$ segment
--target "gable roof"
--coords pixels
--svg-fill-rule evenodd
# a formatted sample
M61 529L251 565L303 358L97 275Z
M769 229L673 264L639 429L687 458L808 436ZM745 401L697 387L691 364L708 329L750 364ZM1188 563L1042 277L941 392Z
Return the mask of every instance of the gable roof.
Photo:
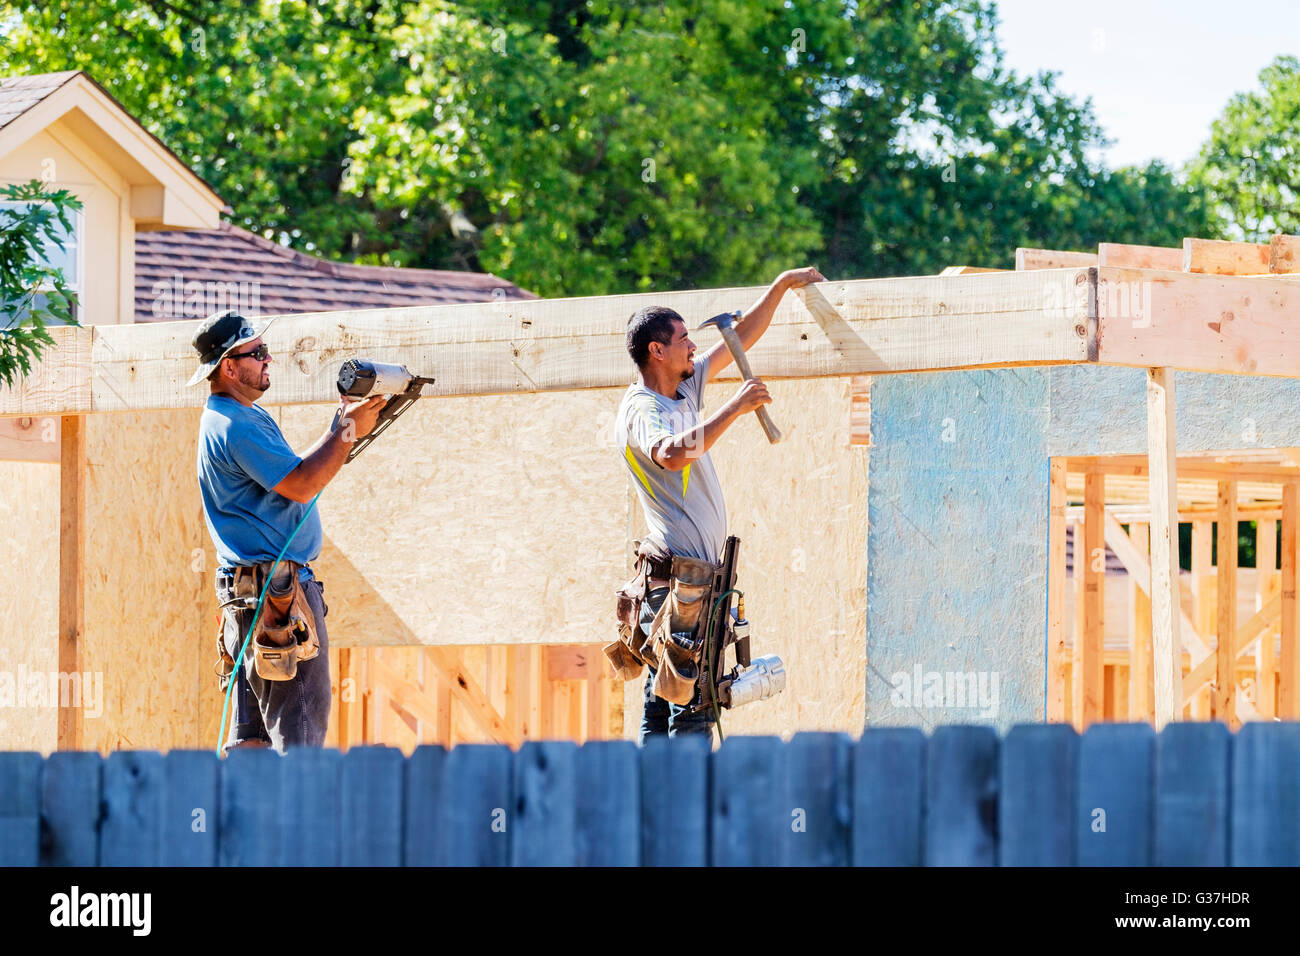
M81 71L64 71L53 73L16 77L0 78L0 130L38 104L73 78Z
M73 71L0 78L0 156L6 155L59 121L120 173L131 188L132 218L163 228L213 228L220 220L221 211L230 211L215 190L84 71Z
M221 309L234 308L250 316L492 301L499 299L529 299L537 297L494 275L482 273L357 265L331 262L293 250L224 222L219 229L137 232L135 248L135 322L151 322L201 318Z

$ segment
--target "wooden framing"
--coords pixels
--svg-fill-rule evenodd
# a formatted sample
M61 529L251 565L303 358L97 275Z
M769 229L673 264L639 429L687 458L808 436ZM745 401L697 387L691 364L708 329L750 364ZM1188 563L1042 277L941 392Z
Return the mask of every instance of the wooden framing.
M418 744L502 743L517 749L524 740L559 738L580 741L619 738L622 734L622 685L607 672L599 645L493 645L466 647L343 648L337 651L333 737L340 749L361 745L390 745L408 752ZM362 708L343 699L343 675L358 671L357 699L368 703ZM457 693L446 673L466 678L469 694ZM533 700L547 719L530 721L525 717Z
M60 528L58 668L61 685L64 674L79 680L83 670L80 644L85 627L84 588L85 560L85 484L87 477L85 462L85 420L78 416L66 416L62 422L60 473ZM70 695L68 701L59 700L56 743L59 749L80 749L83 737L81 701L72 701Z
M1152 636L1155 709L1155 724L1158 729L1176 719L1181 708L1181 669L1176 655L1181 655L1179 619L1177 508L1177 480L1174 432L1174 372L1168 368L1153 368L1148 370L1148 444L1151 504Z
M1065 615L1066 563L1066 467L1065 461L1055 460L1049 464L1049 546L1047 691L1046 720L1059 722L1066 720L1065 703L1065 677L1067 664L1065 639L1066 627Z
M668 305L692 319L750 306L765 289L754 287L575 299L511 300L490 303L297 315L278 318L264 336L275 358L268 400L278 405L336 402L338 365L355 354L404 365L437 381L424 392L429 396L478 395L625 386L631 377L624 336L628 316L646 304ZM784 296L767 333L750 354L753 367L766 378L784 378L1086 362L1095 332L1089 322L1092 273L1078 269L1035 273L1004 272L963 276L862 280L819 284ZM192 322L54 329L57 345L18 389L0 389L0 417L201 406L207 392L183 387L195 365ZM713 343L712 331L695 337L702 348Z
M1106 570L1106 553L1104 531L1105 475L1091 472L1086 478L1083 553L1076 551L1076 567L1083 566L1084 627L1079 658L1082 671L1081 692L1082 696L1081 723L1083 729L1103 718L1104 672L1102 658L1104 650L1104 613Z
M1236 504L1237 484L1231 479L1219 482L1219 510L1217 526L1218 576L1217 590L1219 597L1217 609L1217 662L1212 714L1218 719L1227 721L1232 726L1237 727L1235 665L1235 638L1237 631L1237 550L1238 544Z
M1017 272L958 268L942 276L824 283L785 297L752 362L766 378L852 376L858 438L869 437L869 375L937 370L1091 363L1147 368L1149 455L1099 460L1086 471L1082 523L1076 522L1077 637L1071 654L1065 645L1067 580L1062 569L1049 574L1048 712L1089 725L1120 705L1137 718L1150 707L1158 727L1178 717L1189 700L1191 716L1250 717L1253 710L1235 689L1243 650L1258 641L1259 716L1300 717L1300 670L1295 597L1299 467L1279 462L1178 462L1175 448L1173 369L1300 377L1300 344L1291 327L1300 295L1297 237L1277 237L1268 245L1187 241L1182 250L1105 244L1096 253L1017 249ZM622 386L630 376L622 335L627 316L644 304L668 304L691 318L750 305L762 289L740 288L561 300L536 300L293 316L278 319L265 336L274 353L275 405L333 403L338 364L352 354L400 363L437 378L430 396L489 395ZM432 647L424 650L417 675L400 672L373 649L340 651L339 672L357 696L339 704L339 742L346 746L412 727L421 741L473 736L517 746L524 738L595 734L618 691L591 677L586 650L512 647L492 652L485 681L470 675L460 648ZM61 419L59 669L79 672L84 583L85 418L89 413L198 407L206 393L181 386L193 368L192 322L53 329L58 344L20 387L0 390L2 438L14 439L24 417L53 416ZM1248 616L1236 607L1234 563L1221 559L1215 579L1193 581L1198 607L1214 625L1188 619L1180 604L1176 525L1186 516L1220 520L1220 555L1234 554L1236 520L1281 521L1283 542L1276 597L1267 581L1259 584L1260 607ZM1108 543L1124 553L1132 576L1133 617L1151 622L1123 657L1126 676L1106 671L1104 573L1091 558ZM1149 547L1137 528L1125 536L1107 505L1108 488L1146 477L1149 502L1132 523L1149 524ZM1064 530L1073 516L1067 494L1068 463L1053 463L1050 481L1051 560L1064 560ZM1179 501L1179 477L1213 483L1219 491L1214 508ZM81 736L75 707L59 710L59 747L77 746ZM1253 484L1281 487L1281 501L1238 500ZM1278 707L1270 702L1273 664L1277 664ZM1272 653L1272 627L1281 628L1281 654ZM1218 644L1212 656L1205 640L1212 629Z

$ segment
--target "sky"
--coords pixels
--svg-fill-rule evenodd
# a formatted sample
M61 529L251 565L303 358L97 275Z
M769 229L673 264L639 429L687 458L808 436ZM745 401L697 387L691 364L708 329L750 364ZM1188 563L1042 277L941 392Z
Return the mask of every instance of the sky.
M1178 167L1193 157L1209 135L1210 127L1234 93L1258 89L1258 72L1282 53L1300 56L1300 0L1260 0L1236 5L1217 0L1090 0L1083 4L1051 0L997 0L1000 42L1007 66L1019 73L1056 72L1058 89L1079 99L1091 97L1095 114L1113 144L1099 155L1108 167L1141 164L1156 158Z

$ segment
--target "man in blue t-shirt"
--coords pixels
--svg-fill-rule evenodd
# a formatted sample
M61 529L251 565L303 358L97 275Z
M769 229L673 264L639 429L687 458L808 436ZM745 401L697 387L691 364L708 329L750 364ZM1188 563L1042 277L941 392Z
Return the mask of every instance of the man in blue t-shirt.
M322 539L320 518L310 503L341 468L353 442L371 432L385 399L381 397L351 403L343 398L338 415L318 441L301 457L291 449L273 418L255 403L270 386L270 352L260 338L266 327L258 329L236 312L225 312L206 319L192 341L201 363L187 385L208 380L211 393L199 423L197 469L206 525L218 553L217 597L223 609L221 642L226 656L243 664L235 673L234 719L224 747L273 747L282 753L290 745L323 745L331 699L323 586L314 577L309 564L319 556ZM313 617L320 652L312 659L299 661L292 680L263 680L255 670L251 642L239 658L254 612L241 606L236 580L256 568L263 581L288 541L282 561L298 565L302 591ZM272 579L284 577L283 562ZM292 576L274 586L290 586Z

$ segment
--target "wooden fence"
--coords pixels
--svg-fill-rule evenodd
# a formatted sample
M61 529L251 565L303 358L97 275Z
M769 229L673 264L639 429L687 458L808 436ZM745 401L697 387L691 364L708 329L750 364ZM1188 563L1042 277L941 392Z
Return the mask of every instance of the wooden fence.
M392 748L358 747L342 755L336 750L238 751L224 762L207 752L52 753L0 753L0 864L13 865L866 865L1292 865L1300 863L1300 724L1249 724L1233 736L1221 723L1179 723L1157 735L1146 725L1097 724L1081 736L1067 725L1020 726L1001 739L990 727L943 727L929 737L910 729L870 730L857 741L835 734L800 734L788 743L769 737L733 737L714 753L699 739L656 741L642 749L626 741L526 743L518 752L500 745L422 746L408 759Z

